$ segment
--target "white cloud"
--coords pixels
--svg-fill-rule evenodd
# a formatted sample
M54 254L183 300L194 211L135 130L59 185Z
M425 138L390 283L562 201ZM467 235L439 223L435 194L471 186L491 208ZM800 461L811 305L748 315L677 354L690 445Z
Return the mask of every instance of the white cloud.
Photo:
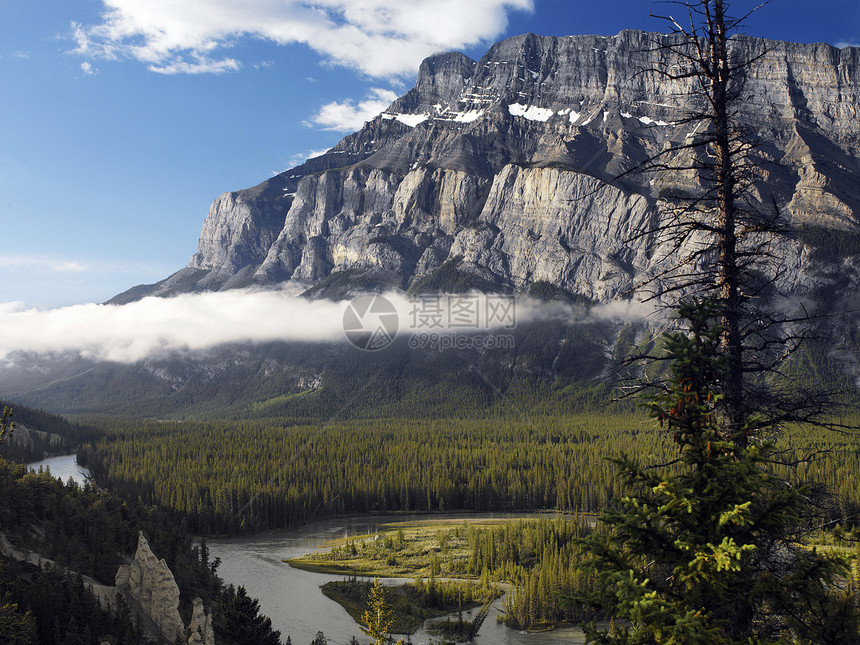
M852 47L860 47L860 41L856 40L851 41L842 41L835 43L835 47L839 48Z
M312 150L308 150L302 153L296 154L289 158L288 163L288 168L292 168L301 164L308 160L325 154L331 148L323 148L325 149ZM306 124L310 126L312 124Z
M131 362L180 350L203 350L227 343L286 341L315 342L345 342L343 316L350 302L312 301L301 298L286 290L248 290L182 295L171 298L147 298L125 305L84 304L48 310L26 309L19 303L0 303L0 360L8 359L16 352L56 354L72 352L90 359ZM481 325L476 332L539 319L570 319L571 307L558 303L541 303L527 299L512 301L506 296L499 297L470 294L451 298L440 297L441 321L457 320L466 310L454 304L468 298L474 305L467 311L496 313L496 317L489 326L483 314L478 314ZM387 297L398 313L400 334L420 333L427 330L416 324L416 301L400 293L388 293ZM462 327L434 327L433 333L466 333Z
M653 303L645 303L640 301L628 300L615 300L603 304L599 304L591 308L589 312L589 319L600 321L608 321L639 322L653 320L660 317L660 312Z
M371 120L387 108L398 97L393 91L379 88L373 88L368 96L356 105L351 99L343 102L333 102L322 106L319 111L313 118L313 122L321 126L325 129L341 132L352 132L360 129L366 121Z
M237 39L249 36L282 45L298 43L308 45L331 63L355 69L374 77L387 77L413 73L422 59L436 52L462 48L493 40L506 30L509 10L533 11L533 0L343 0L202 0L179 2L172 0L101 0L105 6L100 25L72 24L72 36L76 43L75 51L82 55L116 60L133 59L145 63L154 71L171 74L233 71L241 65L235 58L224 58L222 51L232 46Z
M26 304L22 301L13 301L11 302L0 303L0 316L12 313L16 313L27 310Z
M85 61L81 63L80 67L83 72L86 76L90 76L94 75L99 71L93 67L89 61Z
M129 362L181 349L200 350L231 342L262 342L283 339L303 341L323 341L343 338L342 318L346 303L309 301L277 291L229 291L216 293L184 295L173 298L148 298L126 305L83 304L44 311L33 309L23 311L14 306L0 307L0 357L16 351L47 353L79 352L85 358Z
M186 74L221 73L238 71L241 66L237 60L230 58L219 60L212 60L205 57L196 57L192 63L184 60L174 60L162 65L150 65L149 69L154 72L167 75Z

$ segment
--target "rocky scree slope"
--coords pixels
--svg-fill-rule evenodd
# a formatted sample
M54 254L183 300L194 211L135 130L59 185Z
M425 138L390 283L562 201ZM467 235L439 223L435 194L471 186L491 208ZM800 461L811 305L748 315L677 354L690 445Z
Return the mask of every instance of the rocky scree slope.
M628 295L638 279L659 273L669 248L654 236L635 236L660 221L664 196L674 191L696 191L698 179L690 173L634 174L606 183L671 143L695 138L697 125L678 123L693 106L688 86L667 81L649 70L668 63L654 46L670 36L626 30L616 36L541 37L529 33L497 43L477 62L459 53L440 54L423 61L415 86L382 113L326 153L247 190L222 194L213 204L203 226L197 251L188 266L160 283L136 287L113 299L122 303L145 296L291 282L317 286L321 295L344 295L327 289L332 274L348 277L338 285L407 288L451 261L481 284L504 291L526 290L535 281L547 281L566 291L602 301ZM795 222L856 232L860 215L860 98L860 49L770 41L740 36L731 44L738 59L764 56L749 70L736 118L753 128L763 143L755 152L759 173L753 195L769 206L773 202ZM810 288L816 281L807 246L787 239L779 250L785 260L778 287L785 293Z

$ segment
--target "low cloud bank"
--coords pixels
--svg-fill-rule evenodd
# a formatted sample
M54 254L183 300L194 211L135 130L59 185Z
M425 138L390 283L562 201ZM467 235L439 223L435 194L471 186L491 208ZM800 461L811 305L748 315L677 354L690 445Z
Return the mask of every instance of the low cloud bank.
M191 294L168 298L148 298L125 305L84 304L49 310L24 310L8 305L0 308L0 357L16 351L43 353L79 352L85 358L123 362L131 362L176 350L198 350L234 342L264 342L277 340L328 341L343 338L341 319L346 303L310 301L279 291L229 291L215 293Z
M589 313L589 321L596 321L633 322L654 321L660 317L661 312L656 305L639 301L627 300L616 300L594 306Z
M344 330L344 314L353 301L307 300L285 290L232 290L232 291L182 295L170 298L147 298L125 305L84 304L48 310L28 309L20 303L0 303L0 358L7 358L14 353L61 354L76 353L88 359L130 363L176 351L202 350L230 343L259 343L275 341L313 342L347 342ZM398 334L427 333L467 333L505 329L536 320L572 320L573 310L562 303L542 303L521 297L514 305L511 297L476 294L419 298L397 293L383 295L395 307L399 321Z

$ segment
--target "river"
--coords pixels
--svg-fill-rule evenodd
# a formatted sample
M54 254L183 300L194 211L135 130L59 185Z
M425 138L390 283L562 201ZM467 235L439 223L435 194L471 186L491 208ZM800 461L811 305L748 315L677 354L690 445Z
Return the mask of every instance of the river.
M268 532L249 537L212 539L208 541L211 559L221 558L219 574L227 583L245 587L250 595L260 600L261 611L272 619L273 626L280 631L284 642L289 634L294 645L307 645L320 630L331 640L332 645L346 645L354 634L363 643L368 642L347 612L338 604L323 595L319 587L329 580L341 580L345 576L314 573L292 568L281 560L299 556L315 550L333 539L377 532L380 525L389 522L427 519L427 515L400 515L328 519L297 529ZM585 642L580 628L566 628L543 633L527 633L509 629L495 620L503 604L501 598L494 602L492 610L475 641L478 645L571 645ZM49 468L52 475L65 481L70 477L82 485L90 472L77 464L75 455L65 455L27 464L30 469ZM445 519L516 518L523 514L445 514ZM430 643L430 636L423 630L411 636L411 642L417 645ZM403 581L387 580L386 583L398 583Z
M83 485L85 480L90 476L89 470L77 464L75 454L52 457L36 462L26 464L28 468L33 469L37 471L41 468L50 469L51 476L61 479L64 483L71 477L78 485Z
M250 595L259 598L262 612L272 619L273 626L281 632L283 642L289 634L294 645L305 645L311 642L319 630L335 645L346 645L354 634L363 643L367 641L347 612L338 604L323 595L319 587L329 580L342 580L345 576L314 573L293 568L281 561L311 552L333 539L377 532L379 526L388 522L428 519L426 515L387 516L331 519L318 522L299 529L269 532L250 537L215 539L209 540L210 558L219 557L223 561L218 572L227 582L245 587ZM580 628L567 628L541 633L518 632L496 622L503 598L494 601L492 610L475 641L479 645L569 645L585 642ZM518 514L446 514L445 519L506 518L524 517ZM411 637L412 644L428 644L431 637L423 629ZM390 584L403 582L395 580L383 580Z

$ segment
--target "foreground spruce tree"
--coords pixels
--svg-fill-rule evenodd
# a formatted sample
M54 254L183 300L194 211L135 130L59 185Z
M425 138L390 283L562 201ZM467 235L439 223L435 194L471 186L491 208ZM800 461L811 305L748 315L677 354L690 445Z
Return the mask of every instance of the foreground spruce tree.
M587 567L596 580L587 602L603 622L587 627L588 642L701 644L756 643L858 643L856 602L849 597L846 562L810 546L816 510L810 489L774 476L775 447L771 440L787 422L833 426L827 391L815 393L785 378L785 363L806 339L807 311L791 314L773 304L781 271L782 250L793 245L790 219L763 181L761 147L735 105L756 65L767 57L768 51L753 53L735 44L744 16L731 18L729 0L670 0L663 4L676 14L663 16L673 34L654 37L654 74L680 94L691 108L675 123L693 128L635 171L684 174L692 180L685 191L662 195L662 216L652 229L640 233L669 249L663 273L645 278L653 300L675 310L681 330L664 336L664 354L647 358L669 361L670 371L666 380L649 380L647 370L638 387L649 394L645 404L679 450L675 461L648 468L627 457L616 462L628 494L603 515L600 529L584 541ZM737 2L751 12L757 8L753 2Z
M767 471L774 446L763 440L735 441L736 432L728 433L719 391L728 369L721 342L724 329L716 322L720 311L712 300L682 302L678 314L688 330L666 335L666 348L671 364L671 375L665 388L647 398L646 406L678 447L678 459L658 469L645 468L628 458L618 460L619 471L630 493L600 518L609 531L597 531L583 542L588 557L584 564L595 576L594 588L587 601L609 625L599 628L595 622L586 627L588 642L705 644L754 643L859 643L856 608L842 587L847 564L837 556L821 553L803 543L808 490L783 481ZM752 414L744 420L743 437L759 436L762 418Z

